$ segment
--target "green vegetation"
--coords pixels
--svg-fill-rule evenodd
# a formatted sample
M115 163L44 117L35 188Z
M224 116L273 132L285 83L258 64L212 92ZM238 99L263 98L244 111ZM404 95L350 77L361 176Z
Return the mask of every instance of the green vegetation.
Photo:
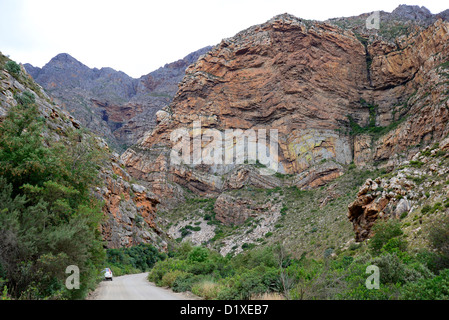
M8 61L7 63L6 61L5 68L6 70L15 77L18 77L21 71L21 69L19 65L14 61Z
M41 91L41 89L33 80L28 74L22 72L21 67L16 62L11 60L0 52L0 69L4 69L10 73L13 77L23 85L31 90L41 98L52 104L52 103ZM2 77L3 79L3 74Z
M163 253L159 252L154 246L147 244L141 244L129 248L107 249L106 251L107 259L106 264L113 272L114 276L119 276L125 274L139 273L149 271L154 265L158 261L164 260L167 256Z
M354 245L349 252L358 252L354 256L342 253L333 258L329 255L321 259L307 258L305 254L298 258L293 258L282 245L273 245L246 251L238 255L224 257L213 251L202 247L194 247L188 243L184 243L165 260L157 262L149 275L148 279L160 286L168 286L177 292L190 291L206 299L256 299L262 296L280 296L286 299L353 299L357 300L376 299L449 299L449 239L448 233L449 219L436 222L442 227L430 229L428 236L432 244L430 248L416 252L409 251L399 222L395 220L376 223L375 234L368 244ZM367 289L366 282L368 277L367 268L372 265L379 267L380 283L379 289Z
M105 256L98 227L102 218L101 203L92 196L90 189L93 183L97 182L97 167L101 157L93 141L81 131L67 132L67 137L57 143L46 139L47 134L44 120L40 115L32 92L24 92L15 96L18 105L10 109L0 128L0 260L1 280L11 297L26 299L75 299L84 297L89 289L94 288ZM67 290L64 283L66 277L65 268L70 265L79 266L81 288L77 290Z

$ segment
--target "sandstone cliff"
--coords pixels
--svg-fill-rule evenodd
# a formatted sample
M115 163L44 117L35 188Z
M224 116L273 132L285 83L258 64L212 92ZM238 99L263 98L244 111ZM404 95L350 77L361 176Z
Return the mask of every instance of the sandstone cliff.
M444 136L447 132L445 124L447 120L446 100L442 99L441 92L445 92L445 78L437 67L448 58L448 23L438 20L425 29L418 29L395 44L378 39L366 42L361 40L359 35L326 23L310 23L289 15L280 15L264 24L252 27L222 42L186 70L186 74L172 103L159 113L159 124L152 132L148 132L137 146L126 151L122 157L133 176L152 182L155 193L170 195L172 187L166 181L176 182L202 194L219 192L232 187L228 180L239 170L240 166L180 166L170 164L169 150L174 146L169 134L180 127L192 130L194 121L201 121L202 129L213 128L222 131L229 129L277 129L279 133L279 174L295 176L285 183L303 188L319 186L343 174L345 166L354 161L358 165L391 159L411 146ZM352 125L357 126L366 136L355 133ZM265 186L272 185L276 180L265 178ZM239 176L248 183L247 175Z
M143 181L149 189L163 199L160 207L171 209L183 200L187 192L215 199L215 217L226 225L242 224L251 217L259 216L262 206L253 204L249 199L235 199L227 192L249 186L268 189L295 186L300 189L311 189L322 186L339 177L353 166L370 168L377 167L391 170L412 157L425 146L442 140L448 133L448 95L449 25L445 11L439 15L429 14L427 9L401 6L390 14L381 13L381 30L367 30L364 23L369 14L349 18L335 19L325 22L312 22L286 14L277 16L265 23L245 30L213 47L210 51L189 67L171 104L157 113L157 127L145 134L138 144L127 150L121 157L132 176ZM201 120L201 133L206 134L208 129L215 129L222 133L229 129L278 130L277 174L261 176L259 164L237 163L223 165L172 163L170 153L175 144L169 136L178 129L185 128L192 138L200 132L193 125ZM364 198L361 194L349 216L354 226L358 241L368 238L372 224L389 202L388 196L369 204L376 198L370 195ZM265 217L279 213L279 208L266 211ZM362 214L361 207L374 214ZM246 150L235 145L238 153Z

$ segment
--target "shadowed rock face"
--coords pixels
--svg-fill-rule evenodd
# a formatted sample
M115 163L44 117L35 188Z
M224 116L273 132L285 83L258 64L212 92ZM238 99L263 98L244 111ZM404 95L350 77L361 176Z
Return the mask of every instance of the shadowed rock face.
M184 74L185 68L208 50L209 46L195 52L175 62L171 63L137 79L132 78L120 71L111 68L91 69L66 53L59 54L42 68L38 68L28 64L24 64L27 70L34 79L85 126L108 140L117 150L121 150L135 143L147 131L152 129L155 124L155 115L158 110L170 103Z

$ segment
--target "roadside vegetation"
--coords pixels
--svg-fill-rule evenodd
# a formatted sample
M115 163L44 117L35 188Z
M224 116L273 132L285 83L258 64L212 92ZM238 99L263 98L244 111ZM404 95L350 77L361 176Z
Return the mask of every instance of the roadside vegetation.
M140 273L149 271L153 267L156 262L166 259L167 255L158 251L155 247L149 244L140 244L135 246L127 248L107 249L106 252L107 259L105 264L112 270L114 276L120 276L126 274Z
M97 182L98 166L101 156L90 136L82 131L68 131L65 138L57 142L49 140L45 122L38 110L33 92L27 91L14 95L18 104L11 108L0 126L0 285L3 296L17 299L82 299L90 289L94 288L105 257L102 241L98 226L103 216L101 209L102 203L91 195L91 187ZM81 286L79 290L67 290L65 286L65 266L76 265L80 268L80 280ZM11 70L20 74L20 70L10 63Z
M396 220L380 221L375 225L375 235L368 243L354 244L348 251L337 256L330 256L320 259L308 258L305 253L301 258L294 258L281 244L257 248L234 256L229 255L224 257L213 251L184 242L167 259L157 262L149 274L148 279L160 286L169 287L176 292L190 291L197 295L206 299L234 300L239 299L329 299L341 300L352 299L358 300L375 299L426 299L433 300L449 298L449 232L449 219L445 218L434 223L440 227L427 229L431 247L417 251L410 250L401 229L400 222ZM367 289L366 282L368 277L367 268L372 265L379 267L379 289Z

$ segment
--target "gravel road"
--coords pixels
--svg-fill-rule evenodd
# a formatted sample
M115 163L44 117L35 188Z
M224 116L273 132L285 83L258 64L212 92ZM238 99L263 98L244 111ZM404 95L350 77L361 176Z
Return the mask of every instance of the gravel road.
M192 300L196 298L182 293L175 293L167 289L158 287L151 283L147 279L148 273L141 273L139 274L126 275L113 278L113 281L102 281L95 291L89 296L88 300Z

